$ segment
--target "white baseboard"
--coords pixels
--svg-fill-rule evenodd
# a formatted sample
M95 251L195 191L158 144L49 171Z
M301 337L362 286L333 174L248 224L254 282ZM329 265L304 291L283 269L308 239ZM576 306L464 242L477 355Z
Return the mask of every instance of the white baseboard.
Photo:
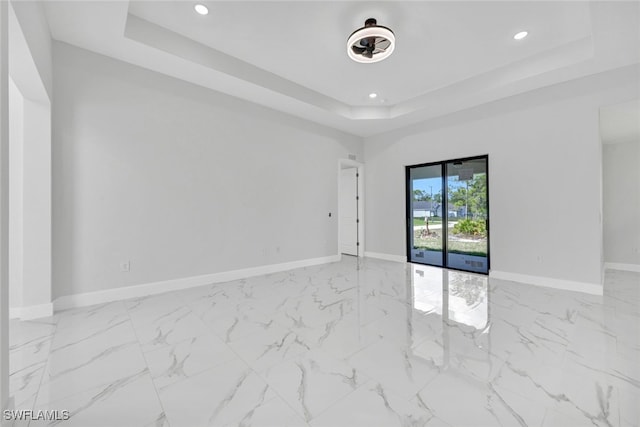
M507 272L497 271L491 270L489 276L491 278L512 281L539 286L585 293L602 296L603 294L603 286L598 284L580 282L546 277L526 275Z
M407 261L406 256L388 254L372 252L365 251L364 256L366 257L380 259L384 260L397 262L401 262L405 263Z
M38 318L49 317L53 315L54 306L53 303L47 303L43 304L29 306L19 307L9 307L9 316L11 319L30 320L36 319Z
M69 295L56 298L53 303L55 311L87 306L132 298L141 297L223 282L231 281L250 277L274 273L300 268L317 265L340 261L341 255L330 256L262 266L244 269L163 281L131 286L121 287L107 290Z
M608 263L608 262L604 264L605 270L619 270L635 272L640 272L640 265L636 264L613 263Z

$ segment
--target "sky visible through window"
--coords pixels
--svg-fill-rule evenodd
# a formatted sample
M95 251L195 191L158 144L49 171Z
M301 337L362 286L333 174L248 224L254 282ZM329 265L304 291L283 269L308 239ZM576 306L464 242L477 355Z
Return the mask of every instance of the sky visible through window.
M439 177L433 177L435 178L415 179L413 181L413 190L422 190L425 194L429 195L433 194L433 195L437 194L442 191L442 179ZM457 176L450 176L447 183L450 187L457 188L465 185L465 181L458 181Z
M413 181L413 190L420 190L429 195L433 194L433 195L437 194L442 191L442 179L438 177L439 178L418 179Z

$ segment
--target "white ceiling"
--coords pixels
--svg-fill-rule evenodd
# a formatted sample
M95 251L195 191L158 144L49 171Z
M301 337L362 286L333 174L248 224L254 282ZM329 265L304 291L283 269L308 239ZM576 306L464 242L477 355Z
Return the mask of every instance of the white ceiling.
M204 1L211 13L202 17L193 11L194 1L48 1L46 9L52 36L56 39L348 132L363 136L373 135L533 89L640 62L640 2L595 2L460 1L424 2L313 1L250 2L237 0L228 2ZM346 55L346 38L370 16L395 32L397 45L394 55L373 65L352 62ZM515 41L512 36L523 28L531 34L522 41ZM368 98L370 91L380 95L374 101Z

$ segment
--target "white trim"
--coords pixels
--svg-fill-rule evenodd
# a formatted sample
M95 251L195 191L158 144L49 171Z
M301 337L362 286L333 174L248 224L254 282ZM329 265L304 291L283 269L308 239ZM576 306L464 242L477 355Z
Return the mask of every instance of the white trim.
M305 267L340 261L342 255L334 255L324 257L308 259L284 263L267 265L243 269L170 280L116 288L107 290L63 296L55 299L53 303L55 311L104 303L132 298L141 297L212 284L279 272Z
M606 262L605 265L605 270L619 270L635 272L640 272L640 265L638 264L613 263Z
M54 308L53 303L47 303L43 304L20 307L9 307L9 316L11 319L30 320L46 317L49 317L53 315L53 310Z
M585 293L596 295L603 295L603 286L599 284L572 281L547 277L527 275L491 270L489 276L491 278L512 281L539 286Z
M388 254L372 252L365 251L364 254L365 257L380 259L389 261L406 263L407 261L406 256Z

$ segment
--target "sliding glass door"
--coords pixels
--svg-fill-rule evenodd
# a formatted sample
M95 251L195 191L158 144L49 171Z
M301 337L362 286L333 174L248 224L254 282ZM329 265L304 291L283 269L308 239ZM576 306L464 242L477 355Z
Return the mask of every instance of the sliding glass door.
M407 181L407 247L408 261L412 262L487 274L489 269L489 209L488 186L488 156L483 156L412 166L408 166L406 171Z
M487 178L487 157L473 159L450 161L445 164L448 214L448 224L446 262L447 268L484 273L488 273L488 201Z
M410 248L409 254L412 261L420 263L438 266L443 266L443 251L444 243L442 206L443 194L443 179L442 168L441 164L436 164L408 169L409 178L408 183L408 210L409 216L408 220Z

